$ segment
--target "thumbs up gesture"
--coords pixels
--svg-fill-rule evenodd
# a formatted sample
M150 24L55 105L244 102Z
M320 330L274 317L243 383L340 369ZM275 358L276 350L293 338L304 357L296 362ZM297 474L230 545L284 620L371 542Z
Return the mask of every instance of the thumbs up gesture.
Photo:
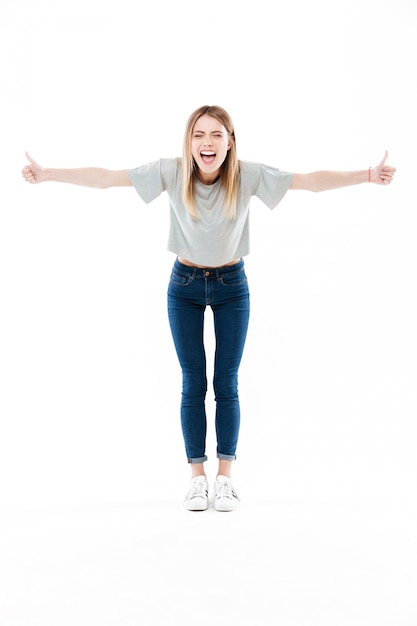
M43 168L26 152L26 156L30 164L25 165L22 170L22 175L27 183L34 184L46 181L46 176Z
M370 177L369 182L377 184L387 185L391 183L393 179L396 170L393 166L386 165L386 161L388 157L388 152L386 151L383 158L377 166L370 168Z

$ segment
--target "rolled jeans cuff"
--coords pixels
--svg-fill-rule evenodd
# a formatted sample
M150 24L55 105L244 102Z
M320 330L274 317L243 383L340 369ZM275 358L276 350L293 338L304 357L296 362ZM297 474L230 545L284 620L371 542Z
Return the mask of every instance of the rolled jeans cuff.
M188 458L188 463L195 464L199 463L203 463L203 462L207 461L208 456L202 456L204 457L194 458Z
M219 459L232 461L236 460L236 455L227 455L219 453L217 453L217 458Z

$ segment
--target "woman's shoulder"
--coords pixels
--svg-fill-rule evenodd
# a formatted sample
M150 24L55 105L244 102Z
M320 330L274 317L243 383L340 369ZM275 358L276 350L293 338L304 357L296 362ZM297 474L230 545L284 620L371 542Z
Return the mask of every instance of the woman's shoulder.
M181 169L182 165L182 158L180 157L174 157L172 158L161 158L160 160L160 164L161 170L163 170L168 173L171 172L176 172Z
M170 189L178 183L181 179L182 165L182 161L181 157L176 157L172 158L160 158L160 167L161 177L165 183L167 188Z
M240 160L239 162L240 180L241 184L250 186L255 184L259 181L260 171L260 163L252 161Z

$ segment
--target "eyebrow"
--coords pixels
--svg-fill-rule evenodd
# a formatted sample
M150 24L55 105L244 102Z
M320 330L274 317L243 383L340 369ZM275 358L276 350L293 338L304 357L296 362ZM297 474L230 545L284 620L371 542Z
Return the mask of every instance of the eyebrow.
M218 133L224 134L224 131L220 129L216 130L214 130L209 133L209 134L213 134ZM200 133L204 134L205 131L199 129L195 129L194 128L193 133Z

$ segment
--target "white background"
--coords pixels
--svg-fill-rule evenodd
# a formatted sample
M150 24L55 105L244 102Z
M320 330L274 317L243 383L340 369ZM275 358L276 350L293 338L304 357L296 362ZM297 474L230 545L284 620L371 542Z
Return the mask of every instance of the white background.
M44 530L42 511L96 511L123 510L137 516L141 504L163 535L164 502L170 502L180 528L191 523L178 512L189 478L179 423L180 375L166 317L166 288L174 256L166 251L168 200L165 195L146 207L132 188L97 190L52 183L29 187L20 176L27 149L43 166L129 168L154 159L179 155L187 116L201 104L219 104L229 111L235 123L239 156L301 173L318 169L367 169L389 151L389 163L397 167L396 179L389 188L364 185L320 194L291 191L273 213L255 199L252 206L252 255L245 260L252 296L252 320L240 376L242 428L234 479L247 510L252 537L258 537L265 525L254 504L284 506L278 517L299 550L301 545L288 511L302 511L300 526L318 506L325 555L333 555L330 507L340 507L342 524L357 510L368 512L343 537L375 536L374 524L389 519L389 550L388 571L397 571L398 594L381 607L377 622L369 621L367 597L357 596L353 622L340 610L351 593L347 577L342 595L333 595L333 608L304 615L282 611L283 624L348 624L416 624L417 606L404 581L415 582L411 556L417 551L411 520L415 520L417 423L415 187L415 110L416 9L412 1L292 2L141 2L2 0L0 10L1 116L0 335L0 505L4 523L36 519ZM208 474L214 479L213 394L209 391ZM22 606L9 601L5 624L27 624ZM247 537L248 528L227 522L233 541ZM408 549L400 568L395 540L402 536ZM306 580L314 579L314 554L306 550L312 560L303 564ZM210 315L206 316L209 365L213 347ZM293 563L290 549L273 562ZM404 607L403 621L394 620L397 603ZM357 575L371 577L359 558ZM48 624L48 616L39 609L39 623ZM382 572L377 557L370 572ZM349 538L340 545L350 554Z

